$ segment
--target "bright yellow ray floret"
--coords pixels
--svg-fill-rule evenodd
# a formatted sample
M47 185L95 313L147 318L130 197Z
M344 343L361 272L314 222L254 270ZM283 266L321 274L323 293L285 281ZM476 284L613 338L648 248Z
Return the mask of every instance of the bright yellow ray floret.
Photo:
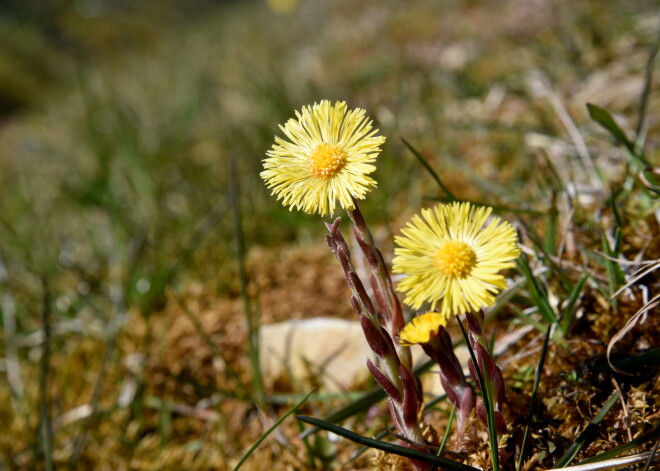
M493 208L472 206L468 203L437 204L434 208L422 210L421 215L415 215L402 231L402 235L395 237L396 248L393 266L393 272L409 275L399 283L397 290L406 293L405 303L417 310L427 301L433 310L439 304L440 314L446 319L452 315L475 311L493 304L497 293L507 285L500 271L513 265L520 252L516 232L510 224L495 217L488 220Z
M429 312L413 318L399 333L399 343L405 345L409 345L427 343L437 335L440 327L445 327L447 322L445 318L440 314L436 312Z
M311 213L317 213L323 216L334 213L337 200L344 209L354 209L353 198L363 199L368 191L377 183L367 175L375 171L374 162L386 138L376 135L379 130L372 130L372 121L365 116L365 110L359 108L348 110L346 103L337 101L334 105L327 99L311 106L303 107L301 112L296 111L296 119L291 119L280 128L288 140L275 136L275 143L264 161L264 170L261 174L267 185L284 205Z

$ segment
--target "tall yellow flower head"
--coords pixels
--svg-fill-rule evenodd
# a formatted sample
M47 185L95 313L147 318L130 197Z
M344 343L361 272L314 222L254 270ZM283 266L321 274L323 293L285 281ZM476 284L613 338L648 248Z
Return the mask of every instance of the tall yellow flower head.
M487 223L492 208L472 206L468 203L437 204L434 208L422 210L421 215L415 215L402 231L403 235L394 237L396 245L392 271L409 275L399 283L397 290L406 293L405 303L417 309L429 301L432 310L441 302L440 313L445 319L452 315L475 311L493 304L497 293L506 286L506 281L499 271L514 265L513 261L520 255L516 232L510 224L494 217Z
M275 136L275 143L264 161L264 170L261 174L267 185L285 206L324 216L334 212L337 200L344 209L354 209L353 198L362 199L376 182L367 175L375 171L374 162L386 138L376 135L379 130L372 130L372 121L365 116L365 110L359 108L348 110L346 103L337 101L334 105L327 99L311 106L303 107L301 112L296 111L296 118L279 127L289 140Z
M429 343L433 338L437 336L440 327L445 327L447 323L446 318L437 312L430 312L414 317L399 333L399 343L403 345L412 345L416 344Z

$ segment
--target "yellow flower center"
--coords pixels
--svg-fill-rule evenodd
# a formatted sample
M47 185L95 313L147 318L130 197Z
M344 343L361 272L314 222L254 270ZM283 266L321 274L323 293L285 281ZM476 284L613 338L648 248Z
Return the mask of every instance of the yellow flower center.
M314 175L318 177L328 178L337 174L344 166L346 162L346 154L340 147L334 144L326 143L321 143L316 149L309 159L309 171Z
M456 278L466 278L475 266L477 261L477 256L473 249L467 243L460 241L452 240L444 243L436 252L434 256L434 263L441 273L449 277Z

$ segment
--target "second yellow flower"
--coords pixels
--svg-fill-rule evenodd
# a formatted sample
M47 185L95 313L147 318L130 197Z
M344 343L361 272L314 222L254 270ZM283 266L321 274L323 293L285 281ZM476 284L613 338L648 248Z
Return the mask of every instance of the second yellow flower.
M452 315L473 311L492 305L495 300L494 295L506 286L506 281L499 271L511 266L520 253L516 232L510 224L495 217L488 221L492 208L472 206L468 203L437 204L434 208L422 210L421 215L415 215L402 231L402 235L395 238L396 245L393 272L409 275L398 284L398 290L406 293L405 303L417 310L427 301L433 310L440 303L439 312L446 319Z

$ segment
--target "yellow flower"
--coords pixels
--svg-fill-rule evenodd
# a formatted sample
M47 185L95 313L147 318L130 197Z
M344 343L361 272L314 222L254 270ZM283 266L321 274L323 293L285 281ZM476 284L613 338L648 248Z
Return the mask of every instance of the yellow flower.
M412 319L399 333L399 343L403 345L409 345L427 343L437 335L440 327L445 327L447 322L445 318L440 314L436 312L428 312Z
M513 262L520 254L516 232L510 224L495 217L486 225L493 208L472 206L468 203L437 204L433 209L422 210L421 215L415 215L402 231L403 235L395 237L396 248L392 271L402 273L409 275L399 283L397 290L406 293L405 303L417 309L425 302L429 302L432 310L441 300L440 313L446 319L452 315L479 310L494 303L496 294L507 285L499 270L514 266Z
M363 109L348 110L345 102L337 102L333 105L327 99L311 106L303 107L302 112L296 111L296 118L279 127L289 140L275 136L275 143L264 161L264 170L261 174L267 185L283 204L310 213L318 213L322 216L334 213L336 200L344 209L354 209L353 198L362 199L376 182L367 175L375 171L374 162L386 138L375 135L379 130L372 130L372 121L366 117Z

